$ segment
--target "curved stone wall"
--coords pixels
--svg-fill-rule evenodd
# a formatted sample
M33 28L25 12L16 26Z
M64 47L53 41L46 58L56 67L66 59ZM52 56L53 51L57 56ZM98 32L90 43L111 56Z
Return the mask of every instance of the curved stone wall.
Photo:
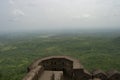
M91 73L89 72L85 69L83 67L80 63L79 60L74 59L66 56L52 56L48 57L40 59L35 60L28 68L28 72L26 76L22 79L25 80L39 80L39 76L40 78L41 76L45 70L56 71L63 71L63 75L58 76L60 80L67 80L63 77L65 76L69 77L69 80L120 80L120 72L116 71L110 71L106 73L105 72L100 70L96 70ZM55 73L54 73L51 79L48 80L55 80L56 78Z

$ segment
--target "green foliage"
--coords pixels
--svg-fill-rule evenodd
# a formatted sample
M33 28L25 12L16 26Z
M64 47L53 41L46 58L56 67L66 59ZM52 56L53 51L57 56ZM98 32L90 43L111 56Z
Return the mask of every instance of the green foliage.
M0 77L1 79L2 75L0 72Z
M86 68L89 70L96 69L94 68L99 68L105 70L115 69L120 70L120 62L119 64L120 58L120 46L116 46L114 39L110 38L100 37L85 37L77 35L78 36L63 36L65 35L59 36L53 36L49 37L49 35L45 35L43 38L44 35L39 35L39 36L31 38L28 37L19 39L15 38L16 39L10 39L9 41L9 38L0 40L0 80L20 80L23 78L27 71L26 71L27 66L29 66L32 62L34 59L52 55L66 55L79 59L80 61L84 66Z

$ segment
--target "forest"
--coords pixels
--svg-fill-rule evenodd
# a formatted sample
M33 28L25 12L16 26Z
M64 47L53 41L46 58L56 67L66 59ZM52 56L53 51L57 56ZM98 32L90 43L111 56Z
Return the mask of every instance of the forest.
M103 35L104 34L100 35L95 34L95 35L67 34L33 34L35 35L28 34L23 36L21 35L15 35L15 36L8 34L10 35L0 35L0 80L20 80L24 77L27 72L27 68L35 59L53 55L65 55L70 56L74 58L79 59L82 65L89 71L91 71L95 69L101 69L105 71L108 71L114 69L120 71L120 35L114 36L113 35L109 36Z

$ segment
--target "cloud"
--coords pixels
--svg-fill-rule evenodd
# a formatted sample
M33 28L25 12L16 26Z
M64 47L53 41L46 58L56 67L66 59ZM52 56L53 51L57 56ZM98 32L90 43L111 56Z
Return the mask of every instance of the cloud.
M92 17L92 15L87 13L85 14L83 14L71 17L74 19L87 19Z
M19 1L21 0L9 0L9 4L11 4L12 7L11 7L10 14L11 14L11 19L9 21L16 21L19 20L22 16L25 16L25 13L21 9L18 8L21 8L20 6L17 6L22 4ZM21 1L22 1L22 0Z
M19 16L24 16L25 14L22 10L18 9L16 9L12 11L12 15L16 17Z
M9 3L13 5L15 3L14 0L9 0Z
M12 11L12 16L10 20L8 20L12 22L17 21L21 19L21 17L25 16L25 14L22 10L18 9L16 9Z
M17 26L20 22L26 23L27 24L22 24L20 25L28 27L31 26L39 26L41 30L43 26L47 28L49 25L49 28L57 27L64 27L69 28L69 26L75 26L79 28L82 28L82 26L85 26L86 28L91 27L100 26L104 28L106 26L118 26L120 25L119 20L120 22L120 14L119 16L120 10L120 6L119 8L120 1L118 0L7 0L7 2L8 4L4 3L4 5L0 5L0 10L2 10L3 15L0 15L0 17L3 17L5 19L9 18L11 22L12 20ZM0 20L3 21L3 19L1 18ZM2 1L0 4L3 4ZM5 25L7 25L6 23L5 21ZM18 21L16 22L13 21ZM5 0L4 2L6 2ZM33 24L34 23L36 24Z
M89 14L83 14L82 17L84 18L88 18L92 16Z

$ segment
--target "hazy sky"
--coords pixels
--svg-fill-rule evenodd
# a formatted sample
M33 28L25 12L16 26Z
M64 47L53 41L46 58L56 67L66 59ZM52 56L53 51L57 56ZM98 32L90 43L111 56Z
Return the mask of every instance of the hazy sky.
M42 29L73 29L71 28L80 29L88 29L115 28L120 28L120 0L0 0L0 31L22 30L33 30Z

